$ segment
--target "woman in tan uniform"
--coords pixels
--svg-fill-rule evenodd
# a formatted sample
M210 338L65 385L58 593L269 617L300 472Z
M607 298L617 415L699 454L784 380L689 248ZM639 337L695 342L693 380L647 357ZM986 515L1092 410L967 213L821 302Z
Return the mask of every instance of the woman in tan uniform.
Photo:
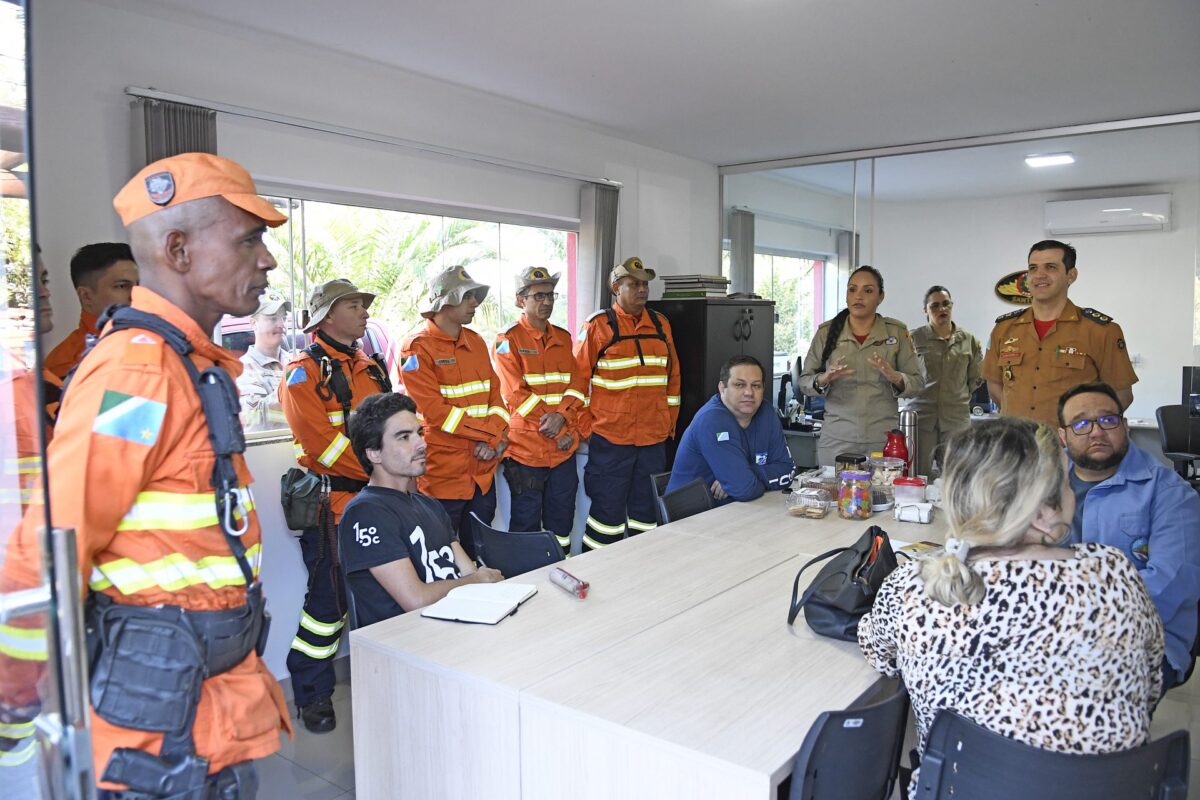
M970 425L970 395L982 382L982 349L978 339L952 322L953 301L947 288L935 284L925 295L924 310L929 324L911 331L916 352L927 380L924 390L908 402L906 408L918 412L918 474L930 476L936 450L943 445L951 434Z
M821 465L832 465L836 454L844 452L868 453L883 448L887 432L898 425L897 399L915 396L924 386L924 378L907 328L903 322L877 314L876 310L884 298L882 275L872 267L863 265L850 275L846 293L847 307L818 328L795 384L803 394L825 397L825 418L819 439L818 460Z

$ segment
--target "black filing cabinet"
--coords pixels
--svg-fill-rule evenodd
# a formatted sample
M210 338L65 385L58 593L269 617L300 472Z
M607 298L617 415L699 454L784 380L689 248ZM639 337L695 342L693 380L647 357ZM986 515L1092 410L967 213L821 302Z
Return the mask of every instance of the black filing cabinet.
M772 404L774 397L770 386L773 358L774 302L770 300L735 300L723 298L669 299L653 301L647 305L668 317L679 358L682 383L680 412L675 438L667 443L668 468L672 463L677 443L696 412L716 392L721 366L730 358L737 355L752 355L762 364L765 372L764 403Z

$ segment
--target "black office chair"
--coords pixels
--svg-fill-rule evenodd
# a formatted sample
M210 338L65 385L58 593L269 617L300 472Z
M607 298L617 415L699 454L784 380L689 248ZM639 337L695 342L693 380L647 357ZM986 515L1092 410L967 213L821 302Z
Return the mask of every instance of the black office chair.
M661 497L661 508L664 524L682 519L687 517L714 508L714 502L708 487L701 478L697 478L687 484Z
M1184 405L1169 405L1157 407L1156 414L1160 435L1161 447L1164 455L1173 462L1176 470L1184 479L1194 483L1198 478L1196 463L1200 458L1200 453L1191 452L1188 433L1190 424L1188 410Z
M882 679L845 710L822 713L809 730L801 749L795 757L791 781L790 800L817 800L823 798L853 798L857 800L887 800L891 795L896 782L908 719L909 695L900 679Z
M1137 748L1108 754L1086 755L1056 753L1034 747L986 729L954 712L943 709L934 722L921 763L920 780L913 800L925 800L970 798L974 800L1094 800L1098 798L1144 798L1156 800L1184 800L1187 796L1190 745L1188 731L1180 730Z
M662 496L665 491L670 479L672 473L669 471L661 473L653 474L650 477L652 484L654 493L656 514L658 524L664 524L668 521L665 516L665 510L662 503Z
M507 579L563 560L564 556L562 549L553 533L545 531L533 532L516 532L500 531L484 523L475 513L470 512L476 534L477 558L487 566L499 570Z

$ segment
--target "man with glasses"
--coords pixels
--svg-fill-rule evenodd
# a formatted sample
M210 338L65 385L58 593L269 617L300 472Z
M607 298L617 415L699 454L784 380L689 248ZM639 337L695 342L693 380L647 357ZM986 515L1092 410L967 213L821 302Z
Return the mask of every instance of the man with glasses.
M1181 477L1130 442L1118 392L1104 382L1077 385L1062 395L1058 403L1059 435L1073 464L1068 476L1077 501L1070 543L1095 542L1120 548L1139 570L1165 627L1164 690L1182 682L1192 663L1191 650L1197 634L1197 606L1200 601L1200 541L1196 536L1200 518L1200 497Z
M502 464L511 495L509 531L552 531L565 552L569 552L578 483L575 454L581 438L576 422L577 411L584 406L585 395L572 387L577 369L572 350L571 333L549 323L558 294L554 291L560 276L534 265L519 275L515 305L523 311L517 322L498 335L494 348L494 363L510 418L508 458Z

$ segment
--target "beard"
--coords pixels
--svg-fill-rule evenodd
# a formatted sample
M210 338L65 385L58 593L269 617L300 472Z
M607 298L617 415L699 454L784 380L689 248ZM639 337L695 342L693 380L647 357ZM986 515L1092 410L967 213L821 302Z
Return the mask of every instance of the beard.
M1103 471L1119 465L1128 451L1128 440L1119 447L1115 447L1111 454L1103 458L1090 458L1086 451L1081 454L1071 454L1075 465L1091 471Z

